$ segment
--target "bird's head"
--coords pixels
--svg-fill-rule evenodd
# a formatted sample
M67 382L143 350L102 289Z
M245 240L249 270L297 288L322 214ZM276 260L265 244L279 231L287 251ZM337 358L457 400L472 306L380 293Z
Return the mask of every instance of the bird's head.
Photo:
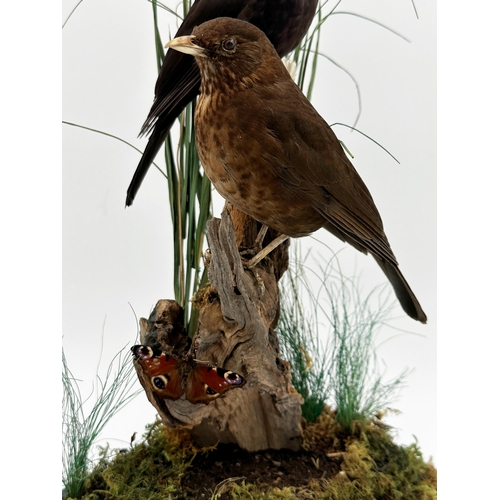
M242 88L246 88L256 83L268 83L278 76L285 69L273 46L262 31L248 22L231 18L218 18L204 23L194 28L192 35L174 38L165 46L194 56L200 69L202 80L202 93L210 93L216 80L217 88L224 87L226 91Z

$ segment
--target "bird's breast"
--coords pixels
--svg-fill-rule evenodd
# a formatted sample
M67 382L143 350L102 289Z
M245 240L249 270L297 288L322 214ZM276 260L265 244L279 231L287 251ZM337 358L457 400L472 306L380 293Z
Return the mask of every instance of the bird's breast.
M255 219L283 233L293 237L305 236L317 230L325 224L325 218L314 210L306 194L295 186L287 185L275 171L281 167L282 150L263 122L259 122L257 110L252 116L244 116L248 109L233 109L226 99L207 96L202 94L198 101L195 118L197 149L202 164L207 175L218 192L235 206Z

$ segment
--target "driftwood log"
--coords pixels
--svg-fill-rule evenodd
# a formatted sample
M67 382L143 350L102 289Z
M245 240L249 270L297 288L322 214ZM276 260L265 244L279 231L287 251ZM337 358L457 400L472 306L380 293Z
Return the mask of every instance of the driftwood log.
M137 373L149 400L157 410L164 423L169 426L189 428L194 438L202 445L211 445L217 442L232 442L249 451L286 448L296 450L301 446L301 405L303 401L292 385L288 362L281 359L278 340L274 330L279 317L279 291L277 282L288 265L288 243L279 247L253 269L249 270L243 267L240 252L243 247L251 245L257 233L257 223L231 206L226 206L220 219L213 218L207 226L210 255L208 265L209 286L198 292L194 305L200 309L198 327L191 346L182 322L183 310L174 300L159 300L148 321L142 318L140 322L140 336L143 344L156 346L182 355L191 349L197 359L242 374L247 380L245 387L232 390L207 405L191 403L183 398L175 401L161 399L153 390L149 380L136 364ZM270 232L267 239L275 235Z

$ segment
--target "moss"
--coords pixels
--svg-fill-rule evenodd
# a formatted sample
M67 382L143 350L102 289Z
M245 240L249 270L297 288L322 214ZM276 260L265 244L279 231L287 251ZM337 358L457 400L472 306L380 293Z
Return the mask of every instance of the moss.
M400 446L394 443L389 428L378 419L367 423L353 422L348 435L335 420L335 413L326 409L315 424L305 428L305 446L313 447L318 439L327 439L336 447L343 449L341 471L333 477L327 478L320 482L312 481L306 488L260 489L254 485L244 484L240 486L233 486L232 498L237 499L255 498L260 499L290 498L303 499L362 500L435 500L437 496L437 472L432 463L425 463L417 443L406 446ZM338 437L344 434L341 444Z
M212 286L210 282L206 282L192 295L191 301L193 308L200 310L213 302L213 301L218 299L218 293L216 289Z
M163 500L173 498L180 489L181 478L198 452L205 451L195 446L192 442L188 431L168 429L158 421L149 426L143 442L135 446L129 451L117 453L113 458L109 458L109 449L102 450L102 459L86 481L83 500Z
M295 500L297 497L295 492L295 488L285 488L281 489L277 488L266 489L264 490L257 486L252 484L247 484L244 482L241 484L233 484L231 491L232 498L236 500Z
M229 464L235 461L229 454L226 458L211 459L212 448L201 449L192 442L188 432L168 429L158 422L150 426L142 442L125 452L118 452L111 459L109 449L102 450L102 458L86 482L83 500L154 500L206 498L216 500L286 500L291 499L314 500L436 500L437 474L432 462L425 463L417 443L406 446L395 445L390 429L378 418L366 423L354 422L348 430L342 428L335 420L335 413L327 408L314 424L304 424L304 447L317 461L319 468L329 460L338 460L338 467L324 468L323 477L313 480L303 468L296 471L303 481L294 482L295 486L286 483L286 475L280 477L281 487L269 484L253 484L244 479L251 469L242 470L238 475L227 473L226 479L218 484L207 484L207 468L212 461L216 467L229 469ZM188 468L192 484L196 485L196 490L191 490L181 483ZM203 471L194 459L198 454L200 459L205 455L206 459ZM250 466L254 472L259 470L259 459L250 460ZM325 458L330 453L334 458ZM224 464L216 461L227 460Z
M426 463L423 459L422 454L416 443L406 446L400 446L395 444L388 428L375 420L364 425L360 424L354 429L354 433L345 440L345 450L341 467L341 472L329 483L330 491L337 489L352 496L348 498L396 500L429 500L436 499L437 481L437 474L432 462ZM332 496L332 498L345 498L342 496Z

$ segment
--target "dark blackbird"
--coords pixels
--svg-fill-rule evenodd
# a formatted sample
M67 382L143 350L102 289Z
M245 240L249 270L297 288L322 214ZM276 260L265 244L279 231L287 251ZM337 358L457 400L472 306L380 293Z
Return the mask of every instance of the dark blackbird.
M206 21L220 17L230 17L245 20L257 26L264 31L282 58L298 46L310 26L316 10L318 0L196 0L187 14L175 36L190 35L194 27ZM147 172L168 134L175 120L186 106L190 102L199 94L200 78L198 67L192 58L175 51L167 51L155 88L155 99L140 135L148 134L152 131L150 138L127 191L126 206L130 206L133 202L137 192Z
M260 222L290 237L305 236L323 227L364 253L371 253L390 281L403 308L409 316L423 323L427 318L415 296L401 273L384 231L381 218L368 189L347 157L336 136L291 78L272 45L261 30L246 22L228 18L220 18L205 23L194 29L192 35L172 39L166 46L194 55L202 76L201 92L195 112L195 124L198 153L206 173L220 194L238 208Z

